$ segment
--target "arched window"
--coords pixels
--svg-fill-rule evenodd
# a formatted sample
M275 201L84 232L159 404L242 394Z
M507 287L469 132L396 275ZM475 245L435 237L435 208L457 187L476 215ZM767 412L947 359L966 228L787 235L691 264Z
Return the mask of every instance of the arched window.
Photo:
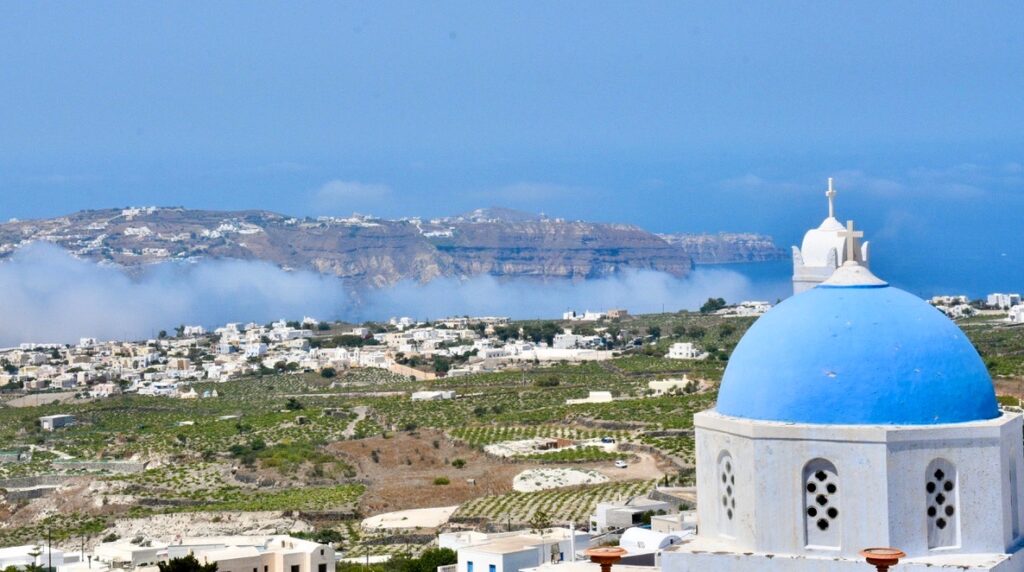
M925 474L926 512L928 535L928 545L930 549L957 546L959 542L959 530L958 481L955 465L944 459L935 459L929 465Z
M718 479L719 497L718 501L719 511L719 529L722 534L732 536L736 514L735 468L731 454L727 451L722 451L719 456L718 469Z
M814 459L806 464L803 470L804 512L805 524L805 539L807 547L839 549L841 541L840 526L840 484L837 470L832 463L824 459Z

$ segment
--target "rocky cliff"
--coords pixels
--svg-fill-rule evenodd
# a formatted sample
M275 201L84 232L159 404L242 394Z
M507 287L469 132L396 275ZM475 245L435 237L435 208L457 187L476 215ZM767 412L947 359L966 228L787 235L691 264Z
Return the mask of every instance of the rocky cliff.
M46 220L12 221L0 225L0 257L9 256L20 246L32 241L46 241L60 246L82 258L120 265L131 270L162 261L220 258L267 261L286 269L308 269L343 277L355 286L385 286L403 280L427 281L440 276L467 277L481 274L586 279L608 276L627 269L651 269L683 277L693 268L689 252L635 226L560 220L502 209L483 209L455 217L430 220L412 219L390 220L357 216L346 218L298 218L265 211L220 212L155 207L82 211L71 215Z
M771 236L747 233L691 234L679 233L681 234L659 234L658 236L667 242L679 247L692 258L695 264L735 263L742 262L758 262L788 259L787 251L777 247Z

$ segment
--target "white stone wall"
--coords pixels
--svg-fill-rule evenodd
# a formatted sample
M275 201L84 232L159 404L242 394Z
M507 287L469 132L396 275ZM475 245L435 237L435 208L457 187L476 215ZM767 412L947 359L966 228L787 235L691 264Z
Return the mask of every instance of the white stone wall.
M895 546L914 556L990 553L1004 553L1011 549L1022 527L1020 509L1014 518L1013 507L1019 506L1024 460L1021 442L1022 424L1020 415L1006 415L990 421L949 425L909 427L871 426L832 426L762 422L724 417L710 410L695 416L700 536L724 542L734 551L856 558L859 550L871 546ZM804 467L819 458L834 464L836 470L839 547L807 546ZM928 550L928 505L926 470L935 459L944 459L956 467L956 513L959 523L958 540L953 546ZM733 520L724 512L720 458L726 450L731 456L735 478ZM1015 496L1011 493L1010 474L1015 462L1018 473Z

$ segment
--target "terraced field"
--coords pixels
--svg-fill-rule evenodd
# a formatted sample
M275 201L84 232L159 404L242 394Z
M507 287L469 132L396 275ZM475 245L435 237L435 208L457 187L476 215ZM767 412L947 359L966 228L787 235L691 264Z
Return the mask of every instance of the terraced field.
M619 430L605 430L580 428L561 425L515 426L485 425L487 426L456 427L449 430L448 434L452 437L475 447L481 447L498 442L529 439L538 437L547 438L560 438L578 440L599 439L605 437L621 440L629 436L630 432Z
M455 513L454 518L485 518L500 522L526 523L540 509L550 515L557 515L558 520L585 523L599 501L625 500L649 492L656 485L654 481L639 481L627 481L526 493L514 492L501 495L485 496L466 503Z

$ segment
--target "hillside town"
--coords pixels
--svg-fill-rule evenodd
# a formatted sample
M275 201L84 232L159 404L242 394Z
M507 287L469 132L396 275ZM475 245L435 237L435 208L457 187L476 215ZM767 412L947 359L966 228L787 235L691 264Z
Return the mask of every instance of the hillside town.
M545 329L519 327L512 333L507 317L452 317L426 322L404 317L350 327L306 317L297 321L280 320L269 324L230 323L209 331L201 325L186 325L152 339L139 341L103 341L83 337L76 345L27 343L0 351L0 387L18 387L28 390L69 390L101 398L123 392L188 398L200 397L190 390L190 382L228 380L269 371L307 371L332 375L351 368L378 368L419 380L492 372L533 364L610 360L626 349L650 342L641 337L624 340L614 325L630 315L625 309L615 309L604 312L565 312L557 329L554 322L545 322ZM933 296L928 302L953 319L982 316L1012 324L1024 323L1024 305L1019 294L994 293L973 301L962 295ZM726 317L758 317L773 307L771 303L746 301L732 305L710 300L714 315ZM665 355L670 359L702 360L708 353L689 341L673 344Z
M268 324L230 323L209 331L201 325L184 325L146 341L104 341L84 337L75 345L26 343L0 351L0 388L19 388L32 391L59 390L80 392L91 397L105 397L121 393L199 398L191 388L191 382L208 381L221 382L249 375L272 372L316 372L328 378L351 368L377 368L418 380L493 372L530 364L572 363L609 360L628 348L635 348L651 342L650 335L626 338L618 324L630 316L626 309L613 309L606 312L565 312L560 323L553 321L511 327L509 317L449 317L425 323L408 317L392 318L388 322L348 326L305 317L296 321L281 320ZM744 302L727 306L723 300L710 300L711 314L726 317L757 317L772 307L768 302ZM682 341L668 350L671 359L702 359L706 353Z

